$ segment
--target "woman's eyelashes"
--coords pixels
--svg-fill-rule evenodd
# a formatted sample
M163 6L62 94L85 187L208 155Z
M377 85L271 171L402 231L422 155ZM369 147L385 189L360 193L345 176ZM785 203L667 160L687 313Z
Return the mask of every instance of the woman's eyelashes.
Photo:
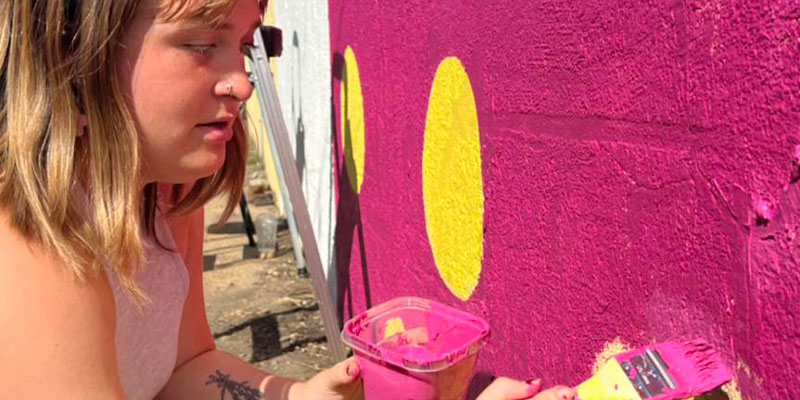
M216 47L216 43L189 43L184 45L184 47L193 52L199 55L207 55Z
M187 49L196 54L201 55L208 55L210 52L218 47L217 43L187 43L182 45ZM239 51L243 56L249 56L251 51L255 46L254 42L249 42L241 45Z

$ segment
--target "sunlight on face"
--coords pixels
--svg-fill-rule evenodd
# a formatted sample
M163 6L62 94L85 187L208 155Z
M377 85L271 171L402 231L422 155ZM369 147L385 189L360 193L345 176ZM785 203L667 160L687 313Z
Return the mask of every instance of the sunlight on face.
M119 62L119 74L128 105L132 113L140 138L144 180L148 182L185 183L212 174L221 167L225 159L225 144L233 137L232 124L238 113L239 105L253 93L244 66L244 55L252 41L255 29L260 25L260 10L257 0L237 0L228 13L214 23L207 18L173 18L166 21L155 12L164 5L157 0L145 0L140 6L123 39L123 49ZM183 13L188 13L203 0L191 1Z

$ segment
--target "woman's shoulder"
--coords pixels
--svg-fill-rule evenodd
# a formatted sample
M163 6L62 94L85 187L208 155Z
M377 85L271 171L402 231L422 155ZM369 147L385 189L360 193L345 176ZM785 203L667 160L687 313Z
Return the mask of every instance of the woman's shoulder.
M5 309L4 304L11 300L12 295L27 296L26 306L34 306L40 303L59 308L59 302L47 303L53 298L80 300L81 296L85 296L87 301L98 300L102 301L111 300L113 306L113 297L103 270L79 278L55 253L31 238L26 237L12 226L9 213L0 207L0 261L0 310Z
M100 391L115 399L119 392L114 359L114 331L115 315L113 295L103 271L80 279L57 257L32 240L25 237L12 228L8 212L0 209L0 327L0 344L15 351L0 352L0 365L15 365L15 373L0 378L0 386L7 388L19 388L19 397L54 397L61 391L78 393L101 380ZM84 370L113 372L83 377L67 372L76 365L86 366ZM49 385L40 385L44 376Z
M40 244L35 240L24 235L17 229L13 227L11 213L4 207L0 207L0 252L3 268L0 268L0 274L17 273L21 267L25 266L31 272L40 270L44 267L58 269L59 266L63 266L64 272L68 271L61 261L48 251Z

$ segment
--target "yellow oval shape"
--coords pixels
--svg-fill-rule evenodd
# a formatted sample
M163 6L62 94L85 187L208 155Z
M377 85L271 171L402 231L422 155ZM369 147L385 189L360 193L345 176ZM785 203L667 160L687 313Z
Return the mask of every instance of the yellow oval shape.
M445 284L454 295L464 301L469 299L478 284L482 267L484 206L480 136L475 99L468 76L461 62L456 57L448 57L441 62L437 69L431 90L425 126L422 183L427 233L437 269Z
M360 193L363 180L365 147L364 142L365 130L363 100L359 70L355 55L352 49L349 45L345 51L340 93L341 99L341 122L342 142L344 153L347 176L351 186L356 193Z

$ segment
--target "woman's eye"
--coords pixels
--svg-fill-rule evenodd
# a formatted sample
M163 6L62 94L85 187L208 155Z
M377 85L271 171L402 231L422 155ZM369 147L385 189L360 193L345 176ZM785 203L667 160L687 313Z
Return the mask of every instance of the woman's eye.
M212 43L208 43L210 44L185 44L184 47L198 54L204 55L211 51L216 45Z

